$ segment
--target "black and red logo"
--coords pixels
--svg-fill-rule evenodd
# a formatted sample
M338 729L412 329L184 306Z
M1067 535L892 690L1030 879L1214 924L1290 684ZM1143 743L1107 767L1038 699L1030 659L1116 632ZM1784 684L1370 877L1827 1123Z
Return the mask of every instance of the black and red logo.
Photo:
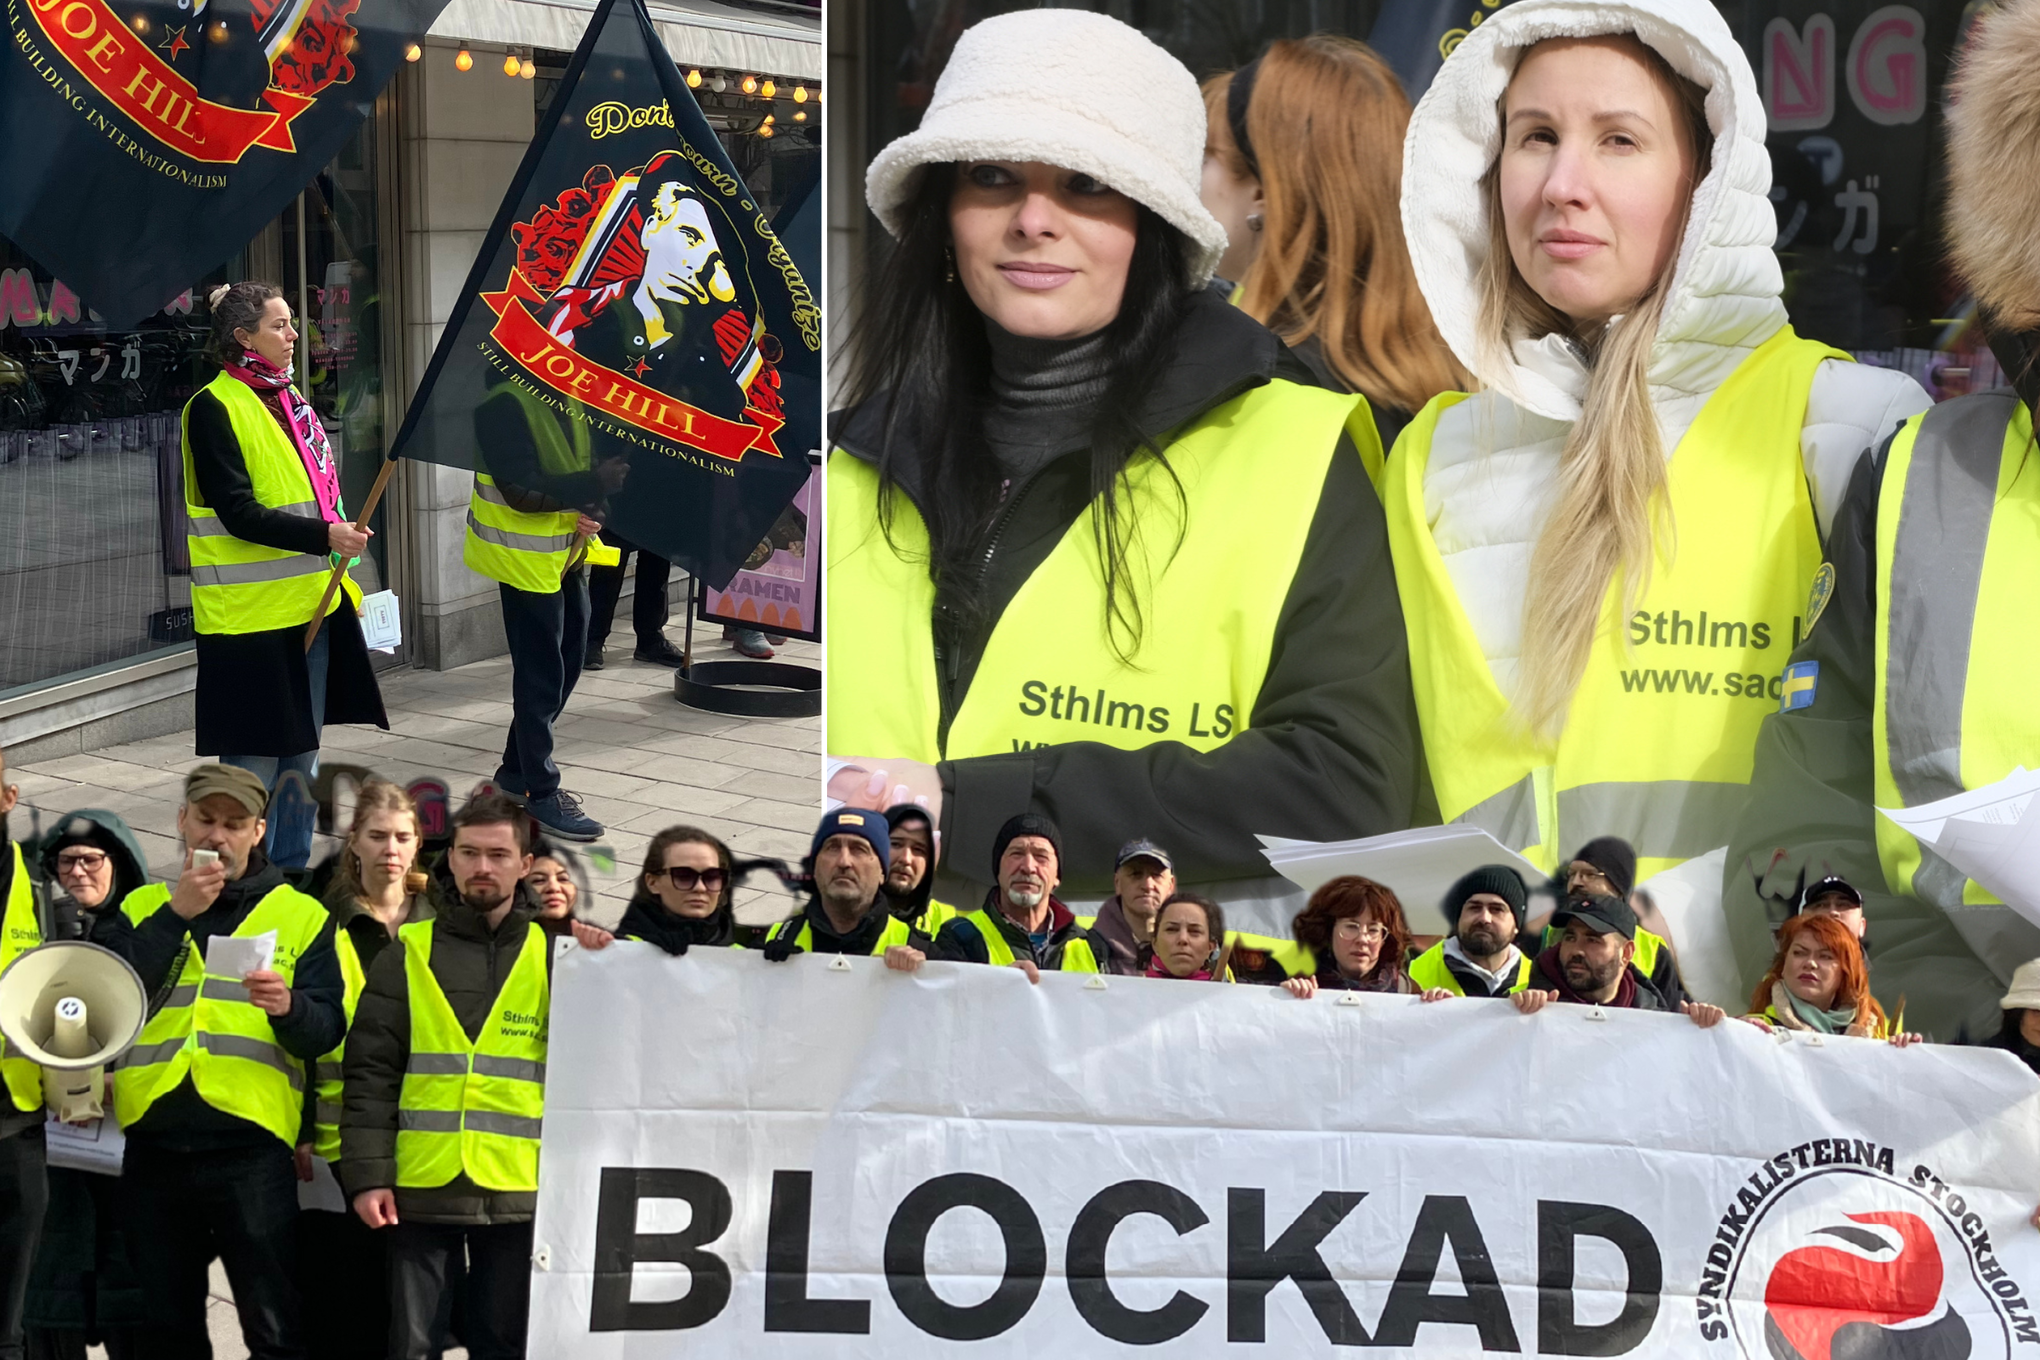
M1765 1338L1772 1360L1964 1360L1973 1354L1969 1324L1945 1298L1945 1269L1932 1226L1916 1212L1847 1213L1842 1221L1812 1230L1824 1242L1791 1250L1774 1265L1764 1288Z

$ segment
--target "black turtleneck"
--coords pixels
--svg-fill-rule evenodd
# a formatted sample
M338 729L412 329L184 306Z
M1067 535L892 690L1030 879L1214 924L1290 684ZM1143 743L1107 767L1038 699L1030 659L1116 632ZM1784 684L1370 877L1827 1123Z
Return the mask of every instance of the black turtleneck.
M1008 481L1022 482L1057 457L1088 446L1098 403L1110 381L1110 360L1105 331L1071 340L1051 340L1014 336L987 318L985 324L992 355L992 402L984 421L984 437Z
M670 911L655 897L640 891L631 900L615 932L619 938L642 941L653 944L670 954L679 955L696 946L725 947L734 942L733 912L725 906L706 918L684 917Z

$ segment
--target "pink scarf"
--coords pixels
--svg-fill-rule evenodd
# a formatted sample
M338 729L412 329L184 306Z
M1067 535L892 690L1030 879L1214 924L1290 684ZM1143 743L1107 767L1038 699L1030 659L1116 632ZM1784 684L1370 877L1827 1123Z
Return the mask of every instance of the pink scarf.
M1176 979L1176 975L1168 970L1158 955L1151 955L1145 974L1148 978L1166 978L1193 981L1209 981L1214 980L1213 959L1207 959L1205 966L1194 972L1186 978Z
M344 522L339 474L326 434L314 408L299 392L287 371L281 370L251 350L243 354L241 363L224 365L225 371L254 390L260 396L276 395L281 419L303 463L322 517L328 523Z

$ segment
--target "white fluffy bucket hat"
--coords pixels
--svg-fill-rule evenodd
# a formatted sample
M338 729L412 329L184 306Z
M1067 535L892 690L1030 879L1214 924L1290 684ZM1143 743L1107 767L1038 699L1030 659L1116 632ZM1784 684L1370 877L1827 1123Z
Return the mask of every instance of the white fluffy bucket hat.
M920 127L881 150L866 172L867 202L888 230L898 238L923 165L981 159L1036 161L1084 172L1148 207L1190 238L1193 285L1207 282L1227 244L1224 230L1198 197L1207 117L1195 79L1179 61L1134 29L1105 15L1069 9L1034 9L988 18L962 33L937 84Z

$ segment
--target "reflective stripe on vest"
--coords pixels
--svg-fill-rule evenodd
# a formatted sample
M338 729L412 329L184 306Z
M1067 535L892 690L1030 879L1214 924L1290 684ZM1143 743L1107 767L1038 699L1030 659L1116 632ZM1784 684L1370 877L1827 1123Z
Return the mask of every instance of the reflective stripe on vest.
M445 1186L460 1174L488 1191L537 1191L550 994L544 930L534 922L476 1040L471 1044L429 965L436 921L419 921L400 927L409 1000L410 1048L400 1093L395 1182L400 1189Z
M2040 709L2030 694L2036 656L2032 640L2034 583L2040 580L2040 460L2033 452L2030 412L2013 394L1993 392L1945 402L1906 424L1892 440L1883 475L1876 533L1876 681L1872 722L1875 804L1884 807L1917 806L1995 782L2019 766L2040 767ZM1875 830L1887 887L1943 909L1980 957L2006 967L2035 953L2033 929L1984 889L1882 815Z
M1443 988L1457 995L1466 995L1464 985L1448 965L1442 940L1418 956L1409 966L1408 977L1421 990ZM1532 961L1528 955L1518 951L1515 973L1504 994L1512 994L1522 990L1529 980Z
M882 955L888 947L910 945L910 925L906 922L890 915L875 944L868 952L874 956ZM778 923L768 930L767 942L783 938L787 932L798 926L798 934L795 941L796 948L810 952L814 949L812 923L803 917Z
M559 590L580 517L578 511L526 512L511 507L484 466L477 466L468 515L463 557L465 564L484 577L531 593L550 594ZM536 395L513 383L497 387L484 401L510 401L519 407L526 428L532 433L538 468L547 476L564 476L587 471L592 466L588 428L575 403L564 417Z
M1442 412L1466 397L1449 393L1434 400L1411 422L1383 474L1382 495L1410 647L1412 673L1426 756L1444 819L1478 825L1549 872L1565 848L1602 834L1620 836L1637 848L1640 879L1725 844L1747 793L1760 721L1777 707L1781 672L1797 640L1800 614L1820 558L1818 533L1804 474L1800 440L1808 394L1820 362L1845 356L1783 329L1749 355L1705 405L1669 460L1667 487L1676 547L1661 546L1646 591L1625 619L1621 580L1610 583L1599 634L1557 743L1524 732L1485 657L1433 536L1424 490L1431 442Z
M339 1126L343 1088L342 1078L346 1035L344 1030L341 1041L313 1065L314 1093L314 1152L336 1164L340 1156ZM344 982L343 1006L346 1025L350 1029L365 982L365 974L350 935L336 922L334 937Z
M0 975L19 957L42 943L34 893L19 843L10 843L11 881L4 908L0 913ZM14 1107L25 1113L40 1109L45 1104L41 1068L31 1060L9 1054L5 1037L0 1035L0 1078Z
M985 942L989 963L996 966L1009 966L1015 962L1016 956L996 924L986 911L978 910L957 917L974 929ZM1057 971L1085 972L1094 973L1102 971L1088 941L1080 937L1066 941L1055 964L1047 966Z
M159 1098L190 1079L199 1097L215 1109L260 1126L293 1147L301 1134L305 1065L278 1044L269 1016L250 1002L244 981L207 975L200 948L185 948L181 970L162 1007L147 1021L135 1046L122 1058L114 1085L119 1123L132 1129ZM291 985L297 962L324 928L329 915L318 901L286 885L268 892L232 932L233 938L252 938L274 931L276 940L271 969ZM170 885L156 883L134 891L123 903L123 911L138 924L169 907Z
M189 442L191 420L186 403L182 449L187 538L194 626L198 632L217 635L256 632L306 624L317 609L334 562L329 556L266 547L235 537L202 501ZM267 510L323 523L311 482L299 453L267 407L248 385L222 371L201 391L213 395L225 410L256 500ZM360 590L350 578L343 578L344 590L336 593L328 611L360 603Z
M878 518L879 480L875 468L839 449L828 460L829 628L857 645L832 647L828 660L829 709L827 750L933 762L1077 740L1134 750L1165 739L1209 752L1248 723L1268 668L1277 622L1342 431L1359 446L1378 443L1367 402L1277 379L1207 412L1171 442L1165 452L1182 494L1152 456L1137 455L1120 476L1120 505L1142 528L1130 545L1125 579L1138 582L1145 636L1131 665L1106 640L1103 577L1090 511L1081 515L1013 596L992 631L970 689L960 700L945 741L938 742L940 703L931 624L934 599L924 521L904 496L895 497L889 539ZM1044 668L1043 638L1055 639L1052 663Z

